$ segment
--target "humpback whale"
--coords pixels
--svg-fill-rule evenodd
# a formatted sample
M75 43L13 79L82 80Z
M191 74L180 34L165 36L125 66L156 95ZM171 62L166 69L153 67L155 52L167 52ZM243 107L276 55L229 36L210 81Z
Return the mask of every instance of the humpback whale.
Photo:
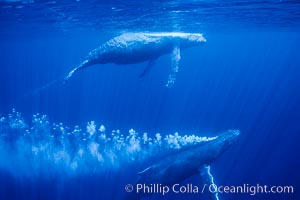
M153 33L133 32L135 33L125 33L111 39L90 52L84 60L65 77L65 81L71 78L75 72L90 66L97 64L103 64L112 63L120 65L132 64L144 62L148 61L148 65L140 76L143 76L150 71L154 64L156 59L165 54L171 54L171 71L168 77L167 87L173 87L179 67L180 55L180 50L190 47L199 45L207 41L202 34L196 33L169 32Z
M230 130L226 132L215 137L210 140L203 142L198 143L185 147L173 152L169 155L164 156L162 159L138 173L139 177L135 185L135 187L139 184L151 185L160 184L164 186L170 186L176 184L185 180L190 177L199 173L201 176L201 180L207 185L214 184L214 180L212 175L210 172L210 165L225 151L236 141L238 136L240 132L237 130ZM143 198L149 194L143 193L133 189L133 192L128 194L125 199L137 200ZM218 193L212 193L208 192L208 199L213 200L219 200Z

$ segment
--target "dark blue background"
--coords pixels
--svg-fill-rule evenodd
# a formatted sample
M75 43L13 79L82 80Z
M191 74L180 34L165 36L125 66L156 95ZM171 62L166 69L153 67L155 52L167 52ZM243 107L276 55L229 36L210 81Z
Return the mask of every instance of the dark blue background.
M238 143L219 159L212 167L216 182L223 185L253 184L282 185L293 185L296 192L300 185L299 167L300 99L300 58L299 53L300 39L299 32L292 30L260 29L240 30L232 28L222 32L208 30L204 32L207 41L205 45L181 51L180 71L174 87L170 89L164 87L167 79L170 62L169 56L162 56L149 74L141 80L138 75L144 70L146 63L124 66L118 66L110 64L91 67L78 73L65 86L59 82L42 90L38 89L54 80L61 80L74 67L79 64L89 51L108 39L116 35L97 32L77 32L65 34L41 35L35 37L23 36L2 37L1 41L0 58L1 62L0 75L0 114L8 114L14 107L29 121L32 115L38 112L48 115L51 122L62 122L71 127L78 125L84 128L88 121L95 120L99 126L102 122L109 130L119 129L126 133L130 128L151 134L158 132L165 134L177 131L181 133L205 135L215 134L228 129L238 129L242 132ZM1 178L1 197L11 199L28 195L33 199L48 196L50 200L56 197L51 195L62 192L64 199L79 198L109 199L118 184L122 186L121 178L135 180L121 172L120 179L111 178L111 188L100 198L98 192L102 178L81 177L68 183L62 191L52 191L51 184L42 182L28 189L25 183L16 183L2 173ZM297 199L296 195L264 195L251 197L251 199ZM40 197L35 195L37 187L43 191ZM70 193L82 195L65 196ZM27 191L23 195L17 191ZM221 195L223 200L229 196ZM249 197L241 196L242 200Z
M142 80L138 77L147 63L126 66L98 65L85 70L75 76L65 85L59 83L43 90L35 90L52 81L63 78L68 71L79 63L88 52L106 39L101 33L86 37L87 33L59 37L19 38L10 38L1 42L1 113L7 113L14 107L28 119L36 112L47 114L52 122L62 122L71 127L78 124L84 127L87 121L92 120L105 124L108 129L119 129L126 131L133 128L141 132L145 131L153 134L158 131L162 133L170 133L174 132L203 134L216 133L229 129L238 129L242 132L238 144L215 163L212 169L218 183L227 184L255 183L278 185L290 185L299 186L299 162L297 158L299 153L299 110L300 90L299 74L300 59L298 50L300 38L296 32L255 31L213 33L205 33L208 42L203 46L182 51L180 69L175 86L168 90L165 85L170 64L169 56L161 57L151 72Z

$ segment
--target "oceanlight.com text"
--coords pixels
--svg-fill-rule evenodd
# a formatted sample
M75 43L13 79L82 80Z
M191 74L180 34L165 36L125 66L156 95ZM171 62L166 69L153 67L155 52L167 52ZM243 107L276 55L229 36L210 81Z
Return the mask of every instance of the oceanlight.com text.
M172 185L154 184L135 184L137 185L127 184L125 187L125 191L131 193L131 192L139 194L160 194L164 196L169 193L180 194L178 193L185 194L197 194L212 193L216 195L221 194L247 194L253 196L257 194L294 194L294 186L271 186L258 184L254 185L247 184L227 186L212 184L197 185L193 184L186 184L182 185L177 183Z
M213 193L217 193L236 194L248 194L252 196L258 194L293 194L294 192L294 187L292 186L272 186L256 184L257 185L252 185L246 184L234 186L222 186L214 184L207 185L206 183L203 187L204 192L207 188L209 192Z

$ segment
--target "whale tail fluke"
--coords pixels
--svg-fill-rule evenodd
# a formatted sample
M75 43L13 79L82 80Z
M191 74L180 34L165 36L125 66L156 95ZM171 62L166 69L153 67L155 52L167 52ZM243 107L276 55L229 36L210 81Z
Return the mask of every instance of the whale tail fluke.
M84 61L77 67L70 71L66 77L64 79L64 83L66 83L74 74L76 72L79 70L80 70L88 66L89 62L90 61L86 60Z
M16 102L21 102L28 98L41 94L41 92L42 92L49 89L50 88L54 86L62 83L62 80L60 79L56 79L36 89L30 91L20 96L16 99Z
M78 66L77 68L75 68L71 71L69 73L64 79L64 82L62 83L66 83L73 75L79 68Z

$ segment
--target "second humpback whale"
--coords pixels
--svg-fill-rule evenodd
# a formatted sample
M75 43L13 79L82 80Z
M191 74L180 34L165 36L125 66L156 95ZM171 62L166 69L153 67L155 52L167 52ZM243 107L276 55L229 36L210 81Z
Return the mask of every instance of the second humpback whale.
M149 62L141 76L144 76L152 67L156 59L165 54L171 54L171 71L168 78L167 87L172 87L175 81L179 66L180 56L180 50L186 48L199 45L207 41L202 34L196 33L168 32L154 33L133 32L135 33L125 33L109 40L90 52L84 61L80 63L78 67L74 68L65 78L65 81L72 77L74 73L86 67L98 64L105 64L109 63L120 64L130 64L139 63L147 61Z
M201 175L203 183L207 186L215 185L212 174L210 172L210 165L225 151L236 141L240 132L237 130L230 130L226 132L208 140L188 146L173 152L170 154L165 156L160 160L142 171L143 172L138 173L139 177L131 192L124 198L127 200L138 200L152 194L151 192L144 192L140 187L150 187L154 185L163 186L170 186L177 184L198 173ZM218 193L212 193L206 190L205 192L208 192L208 197L205 199L214 200L219 200Z

